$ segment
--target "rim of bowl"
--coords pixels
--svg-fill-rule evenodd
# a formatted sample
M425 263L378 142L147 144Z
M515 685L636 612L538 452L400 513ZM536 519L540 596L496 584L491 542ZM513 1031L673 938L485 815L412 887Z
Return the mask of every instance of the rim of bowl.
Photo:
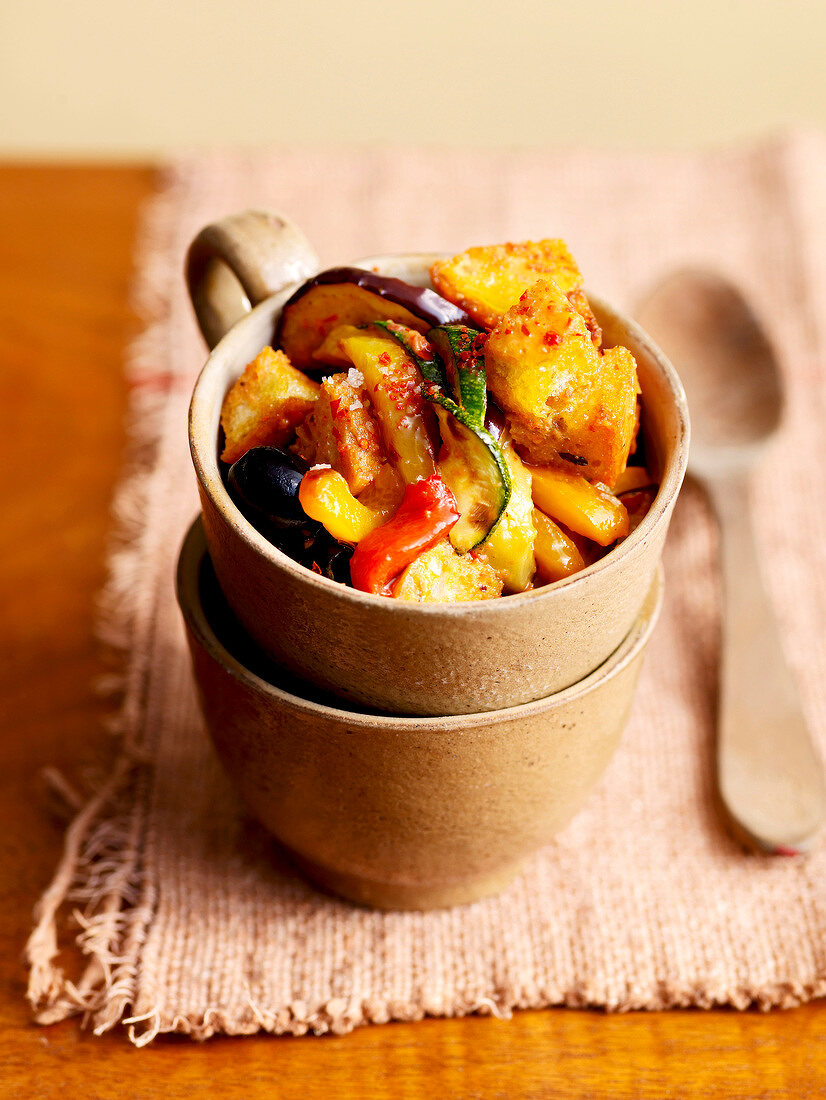
M198 515L191 525L182 543L176 570L176 591L178 603L187 627L198 645L224 668L234 679L255 692L278 700L295 709L306 711L364 729L404 727L413 730L454 730L469 726L477 727L539 714L557 705L575 700L614 678L634 660L647 645L660 614L664 591L664 572L660 562L637 619L626 637L617 648L600 666L577 683L541 699L496 710L445 716L417 716L385 714L339 708L298 696L262 678L242 663L224 644L215 632L204 610L201 594L201 569L208 552L202 520Z
M197 428L198 422L209 422L214 407L203 392L224 356L258 318L278 310L305 280L288 285L256 306L231 329L211 351L195 383L189 409L189 438L191 457L199 482L225 520L253 550L277 567L287 570L306 583L346 600L392 612L396 602L382 596L358 590L314 572L296 562L257 531L233 502L220 475L216 439L203 439ZM650 509L635 531L605 556L574 575L530 591L501 596L493 600L456 603L428 603L404 602L406 613L429 616L458 615L472 619L482 608L486 614L505 614L518 601L547 599L562 588L580 586L596 573L611 571L663 521L668 505L677 497L684 478L688 460L690 429L688 407L682 382L670 361L642 328L632 319L599 296L586 292L595 313L610 315L627 328L657 366L665 380L677 413L679 432L671 458ZM415 262L428 266L447 255L442 253L401 253L367 257L354 262L350 266L391 268Z

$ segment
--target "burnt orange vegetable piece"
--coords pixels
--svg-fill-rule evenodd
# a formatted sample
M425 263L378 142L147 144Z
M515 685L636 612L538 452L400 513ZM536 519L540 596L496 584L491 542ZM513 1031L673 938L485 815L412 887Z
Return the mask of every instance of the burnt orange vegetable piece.
M298 425L307 417L315 405L319 391L318 384L293 367L284 353L266 346L247 367L224 398L220 418L226 442L221 455L222 462L232 464L253 446L270 445L281 447L290 442Z
M629 522L628 534L633 533L645 517L654 501L658 490L658 486L650 484L643 488L628 491L623 493L620 499L628 512Z
M618 496L627 492L650 487L657 484L644 466L627 466L621 473L613 487L614 494Z
M470 248L448 260L437 262L431 269L431 279L440 294L462 307L481 327L490 328L518 301L522 294L543 277L553 276L561 290L584 320L595 345L599 346L601 339L600 329L584 293L582 276L564 241L560 239L544 239L537 242L528 241Z

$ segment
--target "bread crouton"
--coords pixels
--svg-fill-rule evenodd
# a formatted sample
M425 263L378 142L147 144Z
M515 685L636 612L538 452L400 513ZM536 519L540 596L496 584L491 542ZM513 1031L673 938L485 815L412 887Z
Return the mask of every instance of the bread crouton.
M313 409L319 393L319 385L292 366L284 353L266 346L247 367L225 396L220 419L226 441L221 456L222 462L232 464L252 447L263 445L286 446L291 440L297 427Z
M317 404L307 421L298 429L295 449L308 463L330 465L344 476L353 495L357 495L367 488L380 471L386 459L376 421L363 392L361 381L356 386L344 372L323 379Z
M635 433L638 386L635 360L629 350L619 347L600 351L594 346L587 325L554 278L538 281L497 323L486 342L485 357L488 386L507 418L514 444L526 460L540 466L555 465L611 487L625 466Z
M503 585L493 568L479 556L473 553L459 555L446 537L421 554L408 566L395 583L393 593L394 598L418 602L442 602L471 601L495 598L501 595Z
M440 294L461 307L482 327L491 328L518 301L522 294L541 278L547 276L553 277L576 311L583 317L596 347L602 342L600 330L583 290L582 276L564 241L560 239L545 239L538 242L529 241L471 248L446 261L437 262L431 269L432 282Z

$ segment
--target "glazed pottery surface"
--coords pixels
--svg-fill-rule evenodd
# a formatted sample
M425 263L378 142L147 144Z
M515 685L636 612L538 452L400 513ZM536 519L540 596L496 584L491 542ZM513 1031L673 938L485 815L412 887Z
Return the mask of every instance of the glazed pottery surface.
M199 485L207 543L221 588L238 619L263 650L298 675L350 701L407 715L462 714L507 707L543 698L581 680L616 651L638 617L657 570L672 511L684 474L688 449L688 418L682 386L668 361L635 324L594 295L589 296L608 345L625 344L636 357L643 396L646 457L661 485L655 501L639 528L608 555L575 576L531 592L481 602L424 604L392 600L355 590L315 574L291 560L256 531L232 502L221 479L217 454L220 409L224 395L246 365L272 339L281 307L296 288L293 282L255 307L216 344L196 384L190 411L190 446ZM418 285L429 285L429 269L437 255L374 256L356 263ZM236 316L230 307L203 315L204 284L196 279L190 284L205 333L211 342L221 329L214 315ZM244 243L219 253L239 273L252 300L261 292L235 260ZM236 217L260 247L260 226L249 213ZM301 252L297 269L309 275L306 250Z
M260 652L245 653L250 644L230 615L215 581L200 520L195 522L185 541L178 565L178 593L205 719L221 761L252 813L273 833L307 875L323 887L359 903L385 908L431 908L471 901L500 889L515 875L525 857L549 841L581 807L610 760L625 725L644 651L659 610L662 590L661 571L656 571L639 616L627 637L603 666L579 683L543 700L503 710L441 718L392 716L341 707L310 697L284 669L262 668Z

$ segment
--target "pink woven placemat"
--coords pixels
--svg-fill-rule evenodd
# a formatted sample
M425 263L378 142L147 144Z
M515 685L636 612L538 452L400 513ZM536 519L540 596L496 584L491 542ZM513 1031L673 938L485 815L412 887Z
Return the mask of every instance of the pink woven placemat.
M619 1009L724 1004L790 1005L826 993L826 847L789 859L748 856L724 833L713 806L712 757L718 618L714 530L699 492L688 486L677 509L666 557L667 596L622 747L584 812L498 898L430 914L369 912L318 894L289 868L270 839L241 810L216 761L197 710L172 581L177 545L198 507L186 444L186 409L193 380L205 356L183 291L182 262L190 236L205 222L248 205L282 209L295 218L330 264L385 250L457 250L469 244L554 235L566 237L592 288L628 308L660 273L687 262L708 263L738 281L765 319L782 354L789 396L784 434L759 476L754 498L762 550L791 662L822 749L826 747L826 432L826 141L803 132L751 148L693 156L422 151L288 151L248 157L190 157L169 166L146 216L139 251L137 301L148 325L130 354L133 441L129 469L116 502L118 535L102 609L102 634L123 656L122 754L110 778L72 824L56 879L41 900L29 948L33 1013L42 1023L85 1012L98 1032L122 1023L139 1044L161 1033L339 1032L370 1022L564 1004ZM58 967L57 911L69 901L82 927L71 948L87 958L83 978L73 984Z

